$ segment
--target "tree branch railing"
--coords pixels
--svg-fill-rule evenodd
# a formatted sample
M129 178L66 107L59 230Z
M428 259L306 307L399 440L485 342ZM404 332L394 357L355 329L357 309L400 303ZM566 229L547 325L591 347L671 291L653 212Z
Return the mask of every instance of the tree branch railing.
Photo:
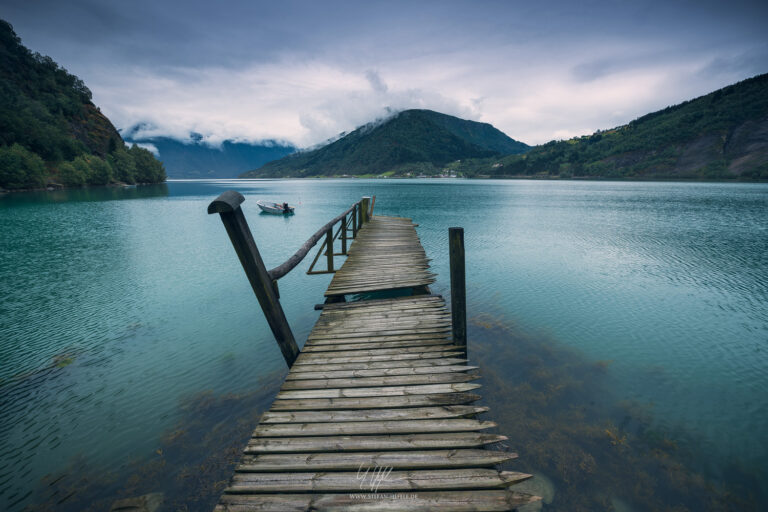
M278 344L289 367L294 363L299 353L297 345L279 300L279 290L276 282L295 268L324 235L326 239L307 273L312 274L334 272L333 256L347 253L347 233L350 222L352 229L352 239L356 238L358 232L369 219L371 214L368 206L370 198L365 197L323 226L302 245L297 252L280 265L267 271L240 206L245 199L241 194L233 190L228 190L210 203L207 210L208 214L219 213L222 221ZM328 270L324 272L311 271L323 250L325 246ZM332 242L342 233L342 252L334 254ZM334 225L341 222L338 232L333 236ZM346 216L351 213L349 220Z

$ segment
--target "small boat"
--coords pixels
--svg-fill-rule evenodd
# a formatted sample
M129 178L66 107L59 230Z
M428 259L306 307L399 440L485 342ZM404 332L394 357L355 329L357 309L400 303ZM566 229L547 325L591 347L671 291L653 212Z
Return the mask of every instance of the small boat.
M294 207L289 205L286 203L278 203L263 201L257 201L257 204L262 211L267 213L274 214L294 214Z

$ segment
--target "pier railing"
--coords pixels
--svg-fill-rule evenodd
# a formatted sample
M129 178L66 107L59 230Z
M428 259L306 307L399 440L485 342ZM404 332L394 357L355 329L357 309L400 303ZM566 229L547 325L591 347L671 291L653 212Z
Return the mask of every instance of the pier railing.
M322 274L335 272L333 256L347 254L347 241L356 238L359 229L369 221L372 211L370 198L364 197L319 229L286 261L271 270L267 271L240 205L246 200L238 191L230 190L224 192L207 207L208 214L219 214L274 336L289 367L293 364L299 354L299 350L280 303L277 281L295 268L322 237L326 238L307 274ZM325 251L327 266L326 271L314 271L313 269L322 252ZM341 236L341 252L334 254L334 240ZM335 236L333 232L337 223L341 224Z

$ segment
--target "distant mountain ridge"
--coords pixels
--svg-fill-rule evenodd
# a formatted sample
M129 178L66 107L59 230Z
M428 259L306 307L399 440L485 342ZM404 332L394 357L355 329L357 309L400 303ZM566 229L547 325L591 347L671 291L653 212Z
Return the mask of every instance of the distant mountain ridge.
M241 177L299 177L380 174L390 175L437 174L448 163L467 158L478 158L525 152L530 147L511 138L489 124L465 120L429 110L406 110L386 119L364 125L330 144L313 150L300 152L266 164L259 168L241 175Z
M564 141L553 141L533 148L524 155L462 161L456 170L468 176L510 177L640 179L694 179L729 180L733 179L768 180L768 74L762 74L688 101L643 116L625 125Z
M203 142L202 137L193 133L188 141L181 141L167 136L149 137L136 137L136 130L130 128L124 135L126 140L146 147L150 145L157 150L157 158L164 164L168 178L234 178L245 171L295 152L296 148L290 145L273 141L265 141L261 143L253 143L225 140L220 147L213 147Z

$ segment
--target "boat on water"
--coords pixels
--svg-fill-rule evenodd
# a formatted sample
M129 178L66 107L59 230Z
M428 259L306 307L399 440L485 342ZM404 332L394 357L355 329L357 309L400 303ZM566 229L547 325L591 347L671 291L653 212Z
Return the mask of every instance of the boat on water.
M286 203L277 203L265 201L257 201L257 204L262 211L267 213L274 214L280 214L285 215L294 213L294 207L289 205Z

